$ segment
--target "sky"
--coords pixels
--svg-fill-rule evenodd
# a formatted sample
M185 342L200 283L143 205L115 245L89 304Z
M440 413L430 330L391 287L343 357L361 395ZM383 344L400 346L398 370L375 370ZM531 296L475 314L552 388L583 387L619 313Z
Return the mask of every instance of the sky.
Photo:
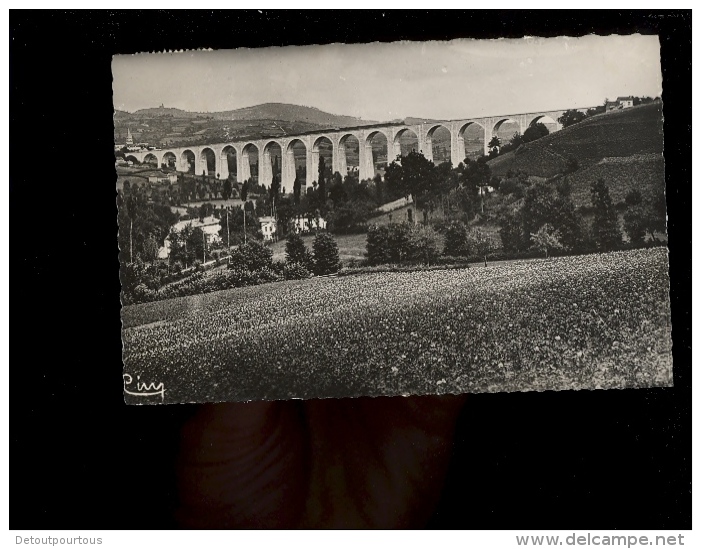
M604 100L629 95L656 97L662 94L662 81L658 36L590 36L581 37L537 38L490 40L463 39L443 42L405 42L347 45L343 44L125 55L115 56L112 63L114 107L128 112L161 105L199 112L213 112L240 108L271 102L288 103L313 107L335 114L355 116L368 120L384 121L408 117L448 119L588 107L603 104Z

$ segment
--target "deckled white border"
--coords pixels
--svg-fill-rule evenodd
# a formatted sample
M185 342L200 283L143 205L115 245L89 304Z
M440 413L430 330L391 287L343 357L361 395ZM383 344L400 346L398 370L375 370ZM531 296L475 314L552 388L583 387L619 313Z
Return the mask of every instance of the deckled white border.
M571 535L572 531L433 531L429 532L401 531L397 532L381 531L338 532L334 531L302 532L269 531L253 532L84 531L35 532L23 531L8 532L9 526L9 163L3 161L0 198L0 302L2 310L0 314L0 367L2 371L2 384L0 391L2 418L0 425L2 431L0 460L3 473L0 487L3 496L0 503L4 535L0 537L4 546L16 546L16 536L43 536L66 537L77 535L102 538L101 547L126 547L143 548L164 547L181 548L198 546L230 548L232 540L245 546L291 546L349 548L355 549L362 544L376 547L399 542L404 549L430 547L442 542L457 542L456 547L516 547L515 535ZM9 10L2 10L2 87L3 101L1 145L6 152L9 144ZM693 464L698 472L701 450L696 432L701 424L701 400L695 396L693 404ZM159 8L172 9L185 6L183 2L138 2L131 0L122 0L119 8ZM675 182L683 188L681 192L691 194L693 212L701 211L700 191L692 193L697 177L692 181ZM647 535L666 535L684 533L686 546L698 546L700 536L694 532L655 531ZM693 490L693 525L695 530L700 527L701 501L698 490ZM282 8L319 7L321 2L297 2L293 7L287 2L276 1L265 3L269 7ZM638 1L634 2L619 2L616 8L657 9L660 3ZM692 265L701 236L698 223L692 230ZM697 143L692 142L692 174L698 174ZM357 0L352 5L357 8L377 8L377 1ZM692 56L698 59L699 37L692 27ZM24 1L21 7L53 7L50 2ZM498 2L490 7L501 8L523 7L521 2ZM432 1L430 7L466 7L453 2ZM408 8L406 2L383 2L383 8ZM641 531L610 531L598 533L612 535L645 534ZM693 393L698 396L701 375L697 371L693 378ZM692 125L699 127L701 114L692 106ZM208 3L218 9L232 7L230 2L217 1ZM586 8L611 7L601 2L586 2ZM699 324L692 327L692 341L698 341ZM699 299L698 291L692 298L692 311L697 310ZM88 7L88 2L74 2L72 7ZM553 2L541 3L541 7L555 7ZM687 259L680 257L673 260L682 264Z

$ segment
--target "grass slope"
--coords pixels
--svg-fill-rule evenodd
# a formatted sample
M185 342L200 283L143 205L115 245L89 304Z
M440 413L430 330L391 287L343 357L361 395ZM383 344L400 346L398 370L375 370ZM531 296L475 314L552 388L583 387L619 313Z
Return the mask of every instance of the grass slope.
M125 372L142 382L165 383L165 402L303 398L343 396L662 386L671 384L668 260L665 248L502 264L483 268L442 271L382 274L283 282L126 307L122 311ZM160 402L160 397L127 397L135 403Z
M662 155L654 154L622 157L605 158L599 162L587 168L579 170L568 177L572 185L572 199L576 205L591 205L591 195L590 186L599 179L603 179L608 185L610 195L614 203L618 203L624 200L629 191L636 189L640 191L643 196L651 196L656 193L664 192L665 186L665 178L664 159Z
M489 164L493 174L503 176L509 170L522 170L531 175L542 177L551 177L564 171L566 159L571 156L577 159L581 169L585 169L599 162L606 157L625 157L634 155L663 154L663 144L662 106L660 102L595 116L560 131L523 146L519 149L491 160Z

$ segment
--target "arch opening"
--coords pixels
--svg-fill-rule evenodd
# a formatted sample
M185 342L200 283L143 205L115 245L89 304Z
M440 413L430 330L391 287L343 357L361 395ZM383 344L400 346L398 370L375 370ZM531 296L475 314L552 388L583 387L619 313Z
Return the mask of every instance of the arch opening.
M449 129L442 125L436 125L427 131L427 143L426 145L430 152L429 158L437 165L446 162L452 161L451 154L451 135ZM426 151L424 151L424 155L427 156Z
M223 179L232 178L235 182L237 179L237 152L234 146L225 146L222 150L220 161L221 160L222 172L219 176Z
M200 155L200 168L199 168L202 173L201 175L212 176L216 176L216 156L214 152L211 148L207 147L201 150Z
M548 115L539 115L534 118L530 122L528 126L530 127L534 126L539 123L543 123L550 133L552 133L558 130L558 123L553 118Z
M161 167L169 169L177 169L177 158L175 154L169 151L163 155Z
M368 160L370 163L366 176L371 179L378 175L384 177L384 173L388 163L388 140L386 135L380 131L376 131L369 134L366 139L366 144L371 150L371 155Z
M395 159L397 155L402 157L407 156L411 151L419 152L419 142L417 134L409 128L405 128L395 134L393 152L391 160Z
M303 141L295 139L288 143L285 153L287 158L283 172L283 182L286 192L293 192L294 181L297 177L303 187L306 185L306 176L307 169L306 165L307 157L307 148Z
M484 155L485 145L484 139L485 137L485 131L483 126L476 122L468 122L459 130L459 142L462 146L462 158L457 161L458 163L464 161L466 157L471 160L475 160Z
M502 145L510 142L516 133L521 134L521 129L519 123L511 118L506 118L497 122L494 126L492 133L492 135L498 137Z
M319 177L318 168L321 164L321 160L323 159L324 167L324 171L323 175L326 181L329 181L333 175L333 143L328 137L322 136L315 140L312 146L312 153L317 156L314 160L314 170L311 175L313 180L318 181Z
M144 156L143 164L145 164L153 167L156 168L158 167L158 160L157 158L154 154L150 153Z
M282 153L282 146L276 141L269 141L263 148L262 158L259 162L259 183L267 186L271 185L274 176L281 184L282 162L283 164ZM283 190L281 186L280 192Z
M339 141L339 156L340 172L342 176L351 175L358 177L360 165L360 143L357 137L352 134L346 134Z
M257 183L259 174L259 151L257 146L253 143L249 143L242 149L241 168L241 181L252 180Z
M181 167L180 171L187 173L194 174L195 172L195 155L193 151L186 149L181 154Z

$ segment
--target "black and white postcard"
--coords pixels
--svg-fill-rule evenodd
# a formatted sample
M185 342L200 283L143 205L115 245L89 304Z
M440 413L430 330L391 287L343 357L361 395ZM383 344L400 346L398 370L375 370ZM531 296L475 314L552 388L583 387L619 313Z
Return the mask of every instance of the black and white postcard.
M660 50L658 36L594 36L409 42L152 53L114 56L112 65L125 402L145 404L557 390L583 390L672 386L672 368Z

